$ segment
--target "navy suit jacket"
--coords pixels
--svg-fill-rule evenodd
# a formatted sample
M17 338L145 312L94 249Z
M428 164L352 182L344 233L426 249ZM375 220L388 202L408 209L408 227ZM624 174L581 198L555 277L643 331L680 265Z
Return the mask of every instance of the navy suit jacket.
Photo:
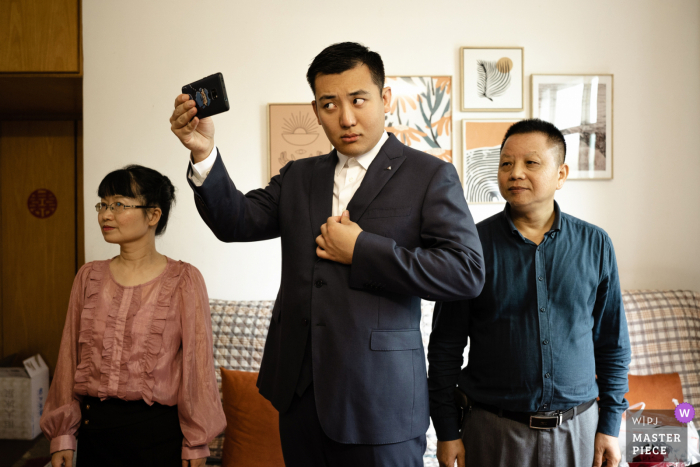
M281 237L282 255L281 284L273 310L257 384L261 394L283 414L291 403L299 377L309 332L311 332L313 380L318 417L326 435L340 443L385 444L404 441L425 434L429 425L429 412L426 367L420 329L421 299L449 301L472 298L480 293L485 278L481 244L454 165L405 146L391 135L371 164L349 206L350 218L363 229L356 242L352 266L317 258L315 241L321 227L332 214L334 172L338 159L335 149L327 155L289 162L266 188L242 194L230 179L220 156L200 188L191 183L198 212L217 237L224 242L250 242Z

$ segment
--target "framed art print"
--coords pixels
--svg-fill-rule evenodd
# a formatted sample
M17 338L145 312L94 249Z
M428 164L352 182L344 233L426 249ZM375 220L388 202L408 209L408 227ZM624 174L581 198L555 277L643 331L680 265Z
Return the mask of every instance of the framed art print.
M448 162L452 162L452 111L451 88L452 80L450 76L397 76L385 78L385 86L390 87L392 91L391 111L385 115L385 131L392 133L403 143L413 148L430 154Z
M499 192L497 176L499 165L501 143L509 127L519 120L474 120L464 119L462 123L463 163L463 173L462 180L466 199L468 203L502 203L506 202Z
M566 161L570 168L569 179L613 179L612 142L613 75L606 74L594 75L532 75L532 116L552 123L563 132L566 142Z
M280 169L290 161L329 153L332 149L332 145L326 136L315 115L311 103L305 104L268 104L269 160L270 178L278 174Z
M524 49L520 47L479 48L473 47L462 47L460 51L462 80L461 111L522 111L524 107Z

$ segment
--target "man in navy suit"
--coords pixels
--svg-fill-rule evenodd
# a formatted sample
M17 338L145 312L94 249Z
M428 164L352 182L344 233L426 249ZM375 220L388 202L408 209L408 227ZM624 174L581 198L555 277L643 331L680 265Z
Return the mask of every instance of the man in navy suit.
M192 154L188 177L200 215L221 241L246 242L282 237L282 280L270 323L258 381L259 391L280 411L280 434L286 466L421 466L429 415L426 371L420 329L420 299L455 300L477 297L484 283L484 267L481 246L454 166L404 145L384 131L384 116L391 104L391 88L384 88L384 70L380 55L355 42L330 45L315 58L306 75L314 95L313 107L319 122L335 149L326 155L289 162L265 187L243 194L233 185L214 142L214 126L211 118L197 119L195 105L185 94L177 97L170 127Z

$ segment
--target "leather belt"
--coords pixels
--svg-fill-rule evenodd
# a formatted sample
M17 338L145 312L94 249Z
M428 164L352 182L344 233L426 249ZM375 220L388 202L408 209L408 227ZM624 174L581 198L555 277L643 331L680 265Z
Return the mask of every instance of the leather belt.
M525 424L534 429L551 429L556 427L582 413L594 405L595 399L585 402L566 411L537 412L533 413L521 412L514 412L502 410L497 407L485 404L469 399L469 404L478 407L502 417Z

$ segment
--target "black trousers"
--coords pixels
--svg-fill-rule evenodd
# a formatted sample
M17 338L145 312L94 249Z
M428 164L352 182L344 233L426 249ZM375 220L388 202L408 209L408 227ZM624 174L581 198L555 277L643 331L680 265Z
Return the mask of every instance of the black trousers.
M156 403L150 406L143 401L125 401L118 399L108 399L104 401L93 397L84 397L81 407L82 420L78 433L77 467L180 467L183 435L180 427L177 406L167 406Z
M279 416L280 435L284 460L287 467L422 467L426 443L425 435L399 443L379 445L345 444L334 441L327 437L321 428L316 409L313 384L301 396L295 395L289 409Z

